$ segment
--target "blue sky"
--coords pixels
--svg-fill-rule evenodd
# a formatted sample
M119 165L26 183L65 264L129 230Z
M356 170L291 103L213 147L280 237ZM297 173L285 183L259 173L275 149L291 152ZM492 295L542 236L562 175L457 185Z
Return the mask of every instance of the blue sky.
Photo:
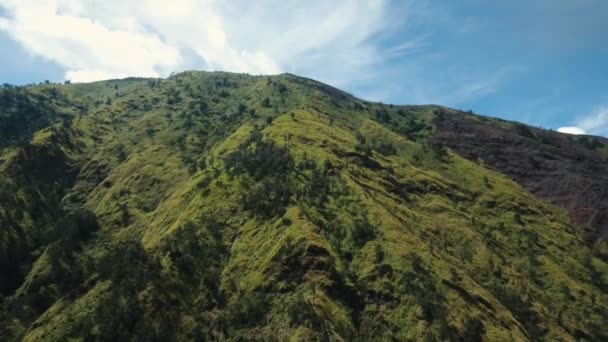
M174 0L170 2L146 0L137 1L111 0L96 2L85 0L0 0L0 82L18 84L69 79L75 82L131 76L167 76L170 72L189 69L222 70L260 74L290 72L324 81L366 99L399 104L439 104L555 129L566 126L572 131L608 136L608 47L605 36L608 31L608 1L597 0L438 1L434 0L302 1L214 1Z

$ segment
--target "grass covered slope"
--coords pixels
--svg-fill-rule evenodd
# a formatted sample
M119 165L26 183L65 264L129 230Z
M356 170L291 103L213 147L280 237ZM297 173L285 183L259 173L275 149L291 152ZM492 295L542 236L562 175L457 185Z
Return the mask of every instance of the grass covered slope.
M435 129L432 123L437 107L389 106L361 101L327 85L289 75L262 77L221 73L187 72L162 80L132 79L66 86L44 85L28 89L33 95L55 90L67 99L63 102L46 101L53 110L68 118L36 132L26 145L11 145L0 152L2 266L12 266L2 273L0 334L11 340L363 340L600 340L608 338L608 267L602 246L588 247L578 229L569 224L568 212L541 201L505 176L464 159L429 138Z

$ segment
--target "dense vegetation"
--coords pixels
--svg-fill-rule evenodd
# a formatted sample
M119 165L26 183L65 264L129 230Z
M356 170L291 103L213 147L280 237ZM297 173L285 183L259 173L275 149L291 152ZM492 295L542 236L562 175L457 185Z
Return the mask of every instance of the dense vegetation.
M45 84L23 88L3 87L0 108L0 335L5 340L47 341L142 340L438 340L464 341L537 340L608 340L608 251L604 243L593 240L568 216L568 207L558 207L538 199L514 181L466 153L456 154L442 134L449 125L466 125L466 114L435 106L394 106L362 101L327 85L291 75L263 77L224 73L185 72L166 79L130 79L67 85ZM537 129L475 116L479 120L511 130L528 144L550 144ZM606 149L604 139L589 138L571 143L599 154ZM588 165L604 168L605 160L599 159Z

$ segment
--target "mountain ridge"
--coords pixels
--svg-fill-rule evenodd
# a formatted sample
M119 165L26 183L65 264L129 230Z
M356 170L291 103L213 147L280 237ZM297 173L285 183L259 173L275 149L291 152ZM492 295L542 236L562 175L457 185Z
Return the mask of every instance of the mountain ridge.
M24 140L0 151L2 240L2 266L14 265L2 278L2 333L11 339L176 340L301 339L361 340L380 339L406 340L431 339L468 340L602 339L608 335L602 325L606 318L608 271L604 244L585 241L584 232L572 225L568 211L539 199L501 172L500 164L485 168L441 135L447 131L435 121L443 110L457 116L459 112L435 106L392 106L363 101L327 85L290 75L254 76L224 73L183 72L167 79L130 79L89 84L45 85L30 88L33 97L48 104L58 114L49 128L24 128Z

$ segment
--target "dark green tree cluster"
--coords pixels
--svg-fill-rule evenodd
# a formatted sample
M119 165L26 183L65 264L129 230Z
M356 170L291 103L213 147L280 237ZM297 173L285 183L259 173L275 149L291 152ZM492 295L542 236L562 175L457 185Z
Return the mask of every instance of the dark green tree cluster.
M25 88L19 87L4 87L0 89L0 148L13 144L23 144L29 142L34 132L61 120L66 116L57 112L52 105L52 100L41 94L34 94Z
M370 158L372 155L372 151L375 151L385 156L395 155L397 153L397 149L392 143L381 138L379 139L375 137L371 139L367 139L361 132L356 132L355 136L358 143L355 146L355 151L360 154L363 158L363 163L369 166L374 166L374 161Z
M299 191L299 197L315 205L323 205L328 200L335 182L335 175L333 175L333 168L332 163L326 160L322 166L318 166L315 161L304 156L303 161L298 165L301 172L305 173L308 178L302 185L301 189Z
M245 209L264 217L271 217L277 215L282 215L285 211L293 192L289 176L289 172L294 163L287 150L277 145L274 141L263 138L261 132L254 130L249 137L237 150L226 157L224 165L227 172L232 176L243 175L248 177L254 182L247 193L243 195L243 205Z
M232 175L240 175L244 174L252 178L253 180L258 181L266 177L284 174L293 166L293 161L287 150L279 146L273 141L268 139L264 139L260 131L254 130L246 141L240 145L236 151L228 155L225 161L225 169Z
M277 83L276 86L279 93L283 95L284 94L288 92L288 90L287 86L283 83Z
M379 142L373 145L373 149L377 151L381 154L385 156L395 155L397 153L397 149L392 143L388 142Z
M423 149L432 153L433 158L434 158L440 161L444 162L447 160L448 154L447 149L442 143L434 141L430 141L423 145Z
M370 223L367 211L364 210L360 212L355 216L350 229L350 237L355 244L355 245L359 247L364 245L368 241L372 240L375 236L375 227Z
M167 97L167 104L172 105L174 105L179 103L182 101L182 97L179 90L175 88L171 88L168 90Z
M286 175L273 175L265 178L252 186L249 191L242 196L242 201L244 209L249 211L264 218L270 218L276 216L282 216L285 212L293 193L292 186L288 176Z
M383 108L376 109L375 113L375 117L379 122L384 123L390 123L392 120L391 116L388 111L385 107L381 107Z
M427 131L433 129L421 120L418 120L412 117L410 117L407 121L399 123L395 130L398 133L403 135L409 139L413 141L417 141L424 137L425 137Z

